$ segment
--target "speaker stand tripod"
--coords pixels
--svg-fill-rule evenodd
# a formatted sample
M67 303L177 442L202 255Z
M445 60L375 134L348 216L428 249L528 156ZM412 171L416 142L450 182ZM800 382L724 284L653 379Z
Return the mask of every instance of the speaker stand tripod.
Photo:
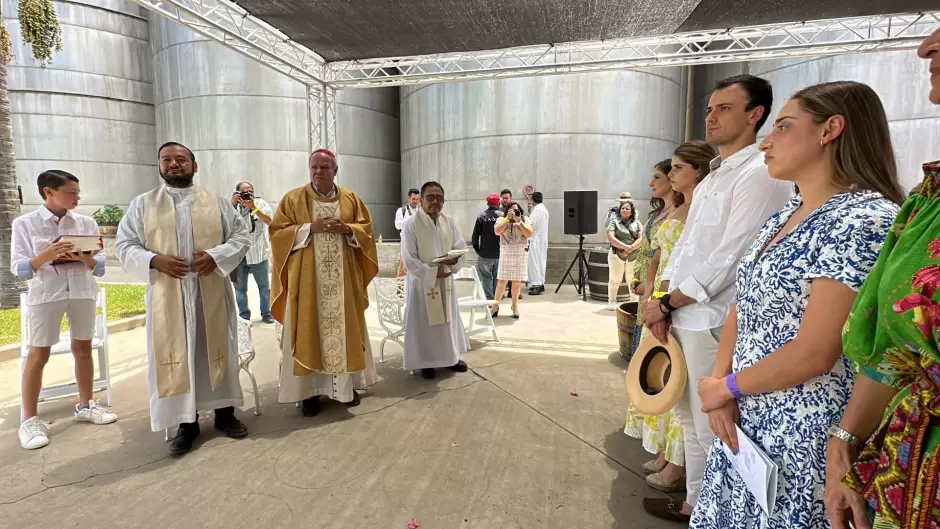
M555 292L557 294L561 287L564 285L566 278L571 279L578 293L582 295L582 300L586 302L587 296L587 289L585 284L585 280L588 268L588 264L583 245L585 238L583 235L578 235L579 239L577 252L568 267L562 279L557 286ZM571 273L576 262L578 266L578 280L576 281Z

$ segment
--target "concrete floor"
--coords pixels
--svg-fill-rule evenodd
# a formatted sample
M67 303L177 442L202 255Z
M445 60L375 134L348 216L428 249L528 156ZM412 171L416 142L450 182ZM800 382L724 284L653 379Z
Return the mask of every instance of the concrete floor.
M253 337L258 356L253 364L262 397L262 415L256 416L247 376L241 375L246 404L240 416L250 429L249 439L234 441L217 435L205 417L199 446L181 459L169 458L162 434L149 431L143 328L113 335L110 343L114 393L112 410L121 416L116 424L99 427L71 421L72 398L42 403L39 412L51 425L51 445L31 453L20 448L16 436L19 414L19 362L0 363L0 528L225 528L405 528L410 519L419 519L421 529L600 528L655 528L680 527L649 517L640 506L643 496L665 496L645 486L640 466L650 455L621 432L626 406L614 315L598 303L582 303L569 285L557 295L527 296L521 303L522 319L497 318L502 344L473 341L473 350L464 356L472 371L427 381L401 370L401 350L395 343L386 348L386 361L378 367L382 380L363 394L361 406L351 409L331 403L314 419L303 418L294 406L277 404L277 352L273 328L256 323ZM72 359L59 357L49 362L47 384L71 378ZM373 308L366 314L376 355L382 334Z

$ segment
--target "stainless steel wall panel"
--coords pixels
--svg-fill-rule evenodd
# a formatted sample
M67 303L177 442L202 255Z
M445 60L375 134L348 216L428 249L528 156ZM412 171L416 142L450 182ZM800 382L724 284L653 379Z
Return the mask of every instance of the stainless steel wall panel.
M417 187L426 180L438 180L445 188L448 210L468 237L475 217L485 207L484 196L508 186L521 199L524 185L532 184L545 195L545 203L552 217L549 237L552 244L573 242L575 238L562 234L563 191L579 189L598 189L601 218L623 190L632 193L640 213L647 211L648 185L653 164L669 156L684 136L686 74L680 67L647 71L627 71L443 84L402 90L402 189ZM589 240L604 240L600 233Z
M19 22L15 18L18 3L14 0L2 0L14 54L8 73L18 175L27 208L42 202L34 183L37 173L55 167L75 173L82 180L83 211L89 212L106 203L125 205L136 195L154 186L158 180L154 150L156 133L153 103L152 76L148 22L138 7L126 2L55 2L55 8L61 24L64 48L45 69L33 60L29 47L21 43Z
M226 196L232 193L237 182L251 180L260 196L275 205L285 192L308 182L309 133L307 92L305 86L235 52L162 18L151 17L154 57L157 136L159 141L179 141L194 150L199 166L198 182ZM336 96L337 148L340 166L339 183L359 193L373 212L375 232L393 238L394 208L389 215L385 210L398 205L400 191L398 93L396 88L341 91Z

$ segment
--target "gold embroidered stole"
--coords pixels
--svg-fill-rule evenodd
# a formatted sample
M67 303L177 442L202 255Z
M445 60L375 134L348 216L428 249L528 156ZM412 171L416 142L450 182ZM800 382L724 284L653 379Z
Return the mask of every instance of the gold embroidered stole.
M348 373L347 358L347 337L346 330L344 260L345 255L345 236L334 233L313 233L311 244L314 251L315 274L316 282L317 320L319 332L320 350L322 357L322 371L328 373ZM329 202L312 200L313 220L328 218L340 218L340 204L338 200ZM296 361L306 369L320 371L314 366L304 365L302 361L295 357Z
M438 216L437 223L427 214L422 209L415 213L414 227L417 243L419 257L421 261L432 267L439 266L431 262L440 255L437 250L435 234L440 232L443 254L452 250L453 242L453 230L450 218L441 212ZM434 326L450 323L451 311L453 276L442 279L438 278L432 286L423 283L427 316L429 325Z
M151 328L159 399L190 393L191 389L189 358L183 306L182 281L159 272L151 290ZM194 344L193 348L197 355L202 346L206 346L212 391L216 391L224 378L228 352L228 310L226 306L226 288L231 288L227 279L214 274L198 278L205 322L206 344ZM144 227L146 243L149 250L159 255L178 256L191 261L193 256L179 256L178 232L176 222L176 207L172 198L163 185L144 195ZM196 185L194 198L190 206L194 247L196 252L208 250L221 244L223 235L219 201L213 193Z

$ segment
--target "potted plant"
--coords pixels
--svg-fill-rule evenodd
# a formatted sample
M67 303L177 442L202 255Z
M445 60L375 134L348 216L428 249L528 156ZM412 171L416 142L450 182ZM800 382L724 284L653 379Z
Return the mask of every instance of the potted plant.
M105 236L115 236L117 228L124 214L123 210L118 206L113 204L104 206L93 213L92 217L98 225L100 230L100 235Z

